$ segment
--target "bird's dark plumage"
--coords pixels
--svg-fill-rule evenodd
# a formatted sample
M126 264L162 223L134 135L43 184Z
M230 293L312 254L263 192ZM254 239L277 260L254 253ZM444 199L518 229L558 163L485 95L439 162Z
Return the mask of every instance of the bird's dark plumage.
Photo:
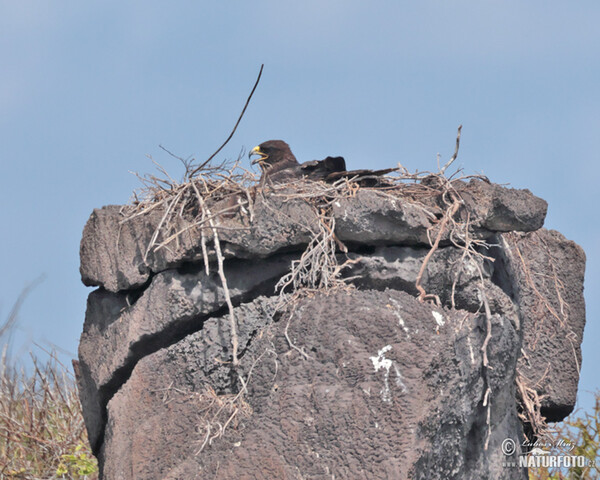
M257 159L253 160L251 164L258 164L262 170L261 183L267 180L276 183L283 183L304 177L314 180L322 180L331 182L345 177L368 176L372 177L386 174L397 169L375 170L363 170L347 171L344 157L328 157L322 160L314 160L300 164L296 159L287 143L281 140L269 140L255 147L249 152L249 156L258 155Z

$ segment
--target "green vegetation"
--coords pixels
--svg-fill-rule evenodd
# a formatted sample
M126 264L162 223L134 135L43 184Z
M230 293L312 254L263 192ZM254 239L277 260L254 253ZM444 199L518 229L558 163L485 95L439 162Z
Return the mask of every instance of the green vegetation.
M600 445L600 390L595 395L595 405L592 412L575 413L562 422L554 425L553 432L545 441L553 445L573 446L570 448L552 448L551 455L564 455L581 456L586 459L586 466L576 466L569 468L551 468L542 467L529 469L529 480L595 480L600 479L600 459L599 455Z
M33 372L29 375L9 364L6 353L2 356L0 367L0 478L5 479L96 479L98 470L96 460L91 453L84 424L76 386L71 373L52 356L43 366L34 356L33 361Z
M89 447L75 380L71 369L61 364L52 353L44 363L32 354L32 366L28 372L10 359L8 353L12 330L16 323L19 309L33 284L23 291L6 320L0 326L0 342L4 344L0 361L0 480L9 479L67 479L96 480L98 476L98 467Z

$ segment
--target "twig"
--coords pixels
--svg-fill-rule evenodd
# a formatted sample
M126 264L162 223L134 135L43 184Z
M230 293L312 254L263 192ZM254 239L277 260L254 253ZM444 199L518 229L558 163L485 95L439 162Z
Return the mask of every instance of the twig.
M470 251L471 245L469 238L469 229L470 213L467 213L467 218L465 222L465 233L463 253L459 261L459 266L456 270L454 280L452 284L451 295L451 305L454 310L456 306L455 301L456 286L458 282L459 277L463 270L465 262L465 257L471 259Z
M519 416L523 422L529 423L535 436L539 438L543 437L548 431L548 426L545 418L541 414L541 398L535 389L528 386L530 383L529 379L517 369L517 374L515 381L520 393L522 404L523 412L519 413Z
M224 292L225 297L229 312L231 332L232 350L232 362L235 368L239 365L237 354L239 342L238 337L234 309L231 299L226 277L224 271L224 262L222 252L220 247L220 243L218 231L212 218L211 214L194 182L192 180L191 184L196 193L199 204L206 213L208 217L209 224L213 233L213 239L216 257L217 257L218 269L219 274Z
M298 347L293 343L289 337L288 332L288 328L289 330L290 323L293 317L294 311L292 310L286 326L284 331L285 337L288 342L289 346L297 351L307 359L312 359L312 357L304 352L303 350Z
M206 236L203 228L201 228L201 249L205 266L205 274L208 276L210 272L210 269L208 253L206 245ZM206 213L205 209L202 209L202 222L204 222L206 218Z
M169 155L174 158L178 160L183 164L185 168L187 173L194 160L191 156L186 159L173 153L162 145L159 144L159 148L166 152Z
M264 64L262 64L257 78L253 88L237 121L232 131L224 143L204 162L192 171L188 176L190 179L194 176L212 160L225 146L230 140L234 134L244 114L255 91L257 87L261 77L264 66Z
M484 383L486 389L483 400L483 407L487 407L487 418L486 422L487 426L486 440L484 445L484 449L487 450L491 433L491 426L490 422L491 412L491 391L488 373L488 369L490 369L488 356L487 353L487 347L492 335L491 312L485 291L483 282L480 290L481 298L484 308L486 323L486 336L481 348L482 354L483 371L482 372Z
M416 279L415 286L419 292L419 301L423 303L426 299L435 298L435 296L428 295L421 284L423 275L429 260L438 247L442 236L450 219L454 216L460 205L460 200L456 197L450 208L445 214L439 225L439 230L434 243L424 259ZM437 299L437 303L440 304L439 299Z
M482 345L481 349L483 356L483 366L487 368L489 367L489 362L487 354L487 347L490 340L492 336L491 312L485 291L484 286L479 290L481 295L482 302L484 306L484 310L486 319L486 336Z
M247 386L250 381L253 371L258 362L262 359L265 354L276 353L272 350L268 349L264 351L254 360L249 369L245 380L238 372L238 378L242 386L237 394L226 396L225 401L222 396L218 396L214 390L210 387L206 387L206 394L195 394L204 400L207 396L214 399L204 411L208 411L205 420L212 413L210 420L206 420L206 429L207 431L202 444L195 454L199 455L207 445L211 445L213 440L223 436L227 428L239 413L248 414L249 405L243 399L248 393ZM223 424L219 421L224 419L221 414L225 411L228 416ZM213 414L210 410L215 403L219 406ZM215 435L210 435L214 427L216 431Z
M163 224L168 218L171 211L173 207L178 201L185 191L186 190L181 190L173 200L171 200L156 229L143 256L144 261L146 261L148 256L158 237L161 231L161 228Z
M486 439L484 445L484 450L488 451L490 436L491 438L491 402L490 398L491 390L488 385L486 392L484 396L483 405L485 408L487 405L487 411L486 422L487 426Z
M460 143L460 139L461 135L462 125L459 125L457 134L455 151L453 155L449 161L444 165L440 171L440 175L441 173L443 175L447 168L456 160L458 153Z

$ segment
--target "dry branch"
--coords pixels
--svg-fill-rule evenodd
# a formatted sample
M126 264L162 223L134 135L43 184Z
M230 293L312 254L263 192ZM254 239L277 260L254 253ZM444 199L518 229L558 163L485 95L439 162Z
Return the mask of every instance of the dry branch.
M237 355L239 343L235 316L227 281L224 271L224 261L220 246L219 235L210 210L206 205L202 196L198 190L193 180L191 183L197 196L198 202L202 210L202 216L207 219L213 233L214 246L218 264L218 271L221 281L229 313L232 343L232 362L235 367L239 364Z
M435 300L438 305L441 303L438 296L436 295L427 294L421 284L424 273L428 263L431 257L438 247L441 239L446 230L448 224L457 211L462 201L457 196L455 196L452 203L444 213L444 215L438 226L438 232L434 243L424 259L417 276L415 285L419 293L418 301L423 302L430 299Z
M242 111L232 131L228 137L225 141L208 159L193 170L188 174L188 178L192 178L204 168L225 146L230 140L233 136L244 114L255 91L257 87L261 77L264 66L264 64L262 64L257 78L249 96L247 99Z
M457 134L455 150L453 155L449 161L444 165L440 171L440 174L444 174L446 170L456 159L458 154L460 143L460 141L462 126L461 124L458 128L458 132Z

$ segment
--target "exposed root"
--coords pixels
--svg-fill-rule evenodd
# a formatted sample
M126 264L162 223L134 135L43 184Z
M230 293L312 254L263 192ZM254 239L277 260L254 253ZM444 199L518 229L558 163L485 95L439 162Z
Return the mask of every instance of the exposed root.
M578 371L580 366L576 351L577 337L570 327L568 322L570 306L565 300L563 295L566 287L559 277L555 262L548 246L538 234L535 232L529 235L530 241L535 242L546 252L546 260L550 266L551 274L546 276L534 276L530 267L527 255L523 253L518 243L518 237L514 234L507 234L512 251L515 252L523 279L537 299L537 304L533 306L534 311L530 317L532 336L527 341L522 350L524 361L528 360L527 353L535 351L542 331L545 319L549 316L556 320L555 334L565 338L570 344ZM523 411L520 415L522 420L530 425L533 433L537 437L541 437L547 433L548 429L545 418L540 414L541 400L537 392L539 386L548 373L547 369L542 376L536 375L534 381L518 370L517 385L521 395ZM555 299L558 304L558 309L551 303L550 299Z
M438 247L441 239L446 230L448 223L457 211L461 203L459 198L455 197L450 207L446 211L438 226L438 232L434 243L424 259L420 269L418 273L415 286L419 292L419 301L423 302L431 299L435 300L436 304L440 305L441 303L438 296L436 295L427 294L421 284L423 275L429 260Z
M338 249L346 253L347 249L335 235L335 218L327 213L327 208L322 208L318 214L318 232L314 232L311 241L298 260L293 260L290 272L281 278L275 288L282 296L290 291L294 292L304 288L315 290L327 290L336 286L345 285L344 281L340 279L341 272L351 261L339 265L337 254Z
M486 324L486 336L481 348L482 356L482 375L486 389L483 401L483 406L487 408L487 415L486 419L487 429L486 438L484 446L484 449L487 450L491 433L491 425L490 421L491 415L491 393L489 377L488 373L491 368L489 362L487 348L492 336L492 316L485 290L482 283L482 287L480 290L481 299L484 309Z
M529 424L534 435L539 438L543 438L548 432L548 426L545 418L541 414L541 403L542 397L539 396L535 388L530 387L532 382L517 369L516 384L519 391L522 403L522 410L519 414L519 417L524 424Z
M556 310L550 303L547 297L540 292L532 276L528 263L523 256L519 247L515 243L515 250L521 262L523 272L527 283L533 291L548 312L559 321L562 326L564 326L568 316L565 314L561 317ZM562 310L564 311L564 305L565 303L559 290L557 288L557 293ZM554 268L554 278L555 284L561 283ZM551 260L551 257L548 253L548 256Z
M239 416L246 418L252 414L252 408L249 403L245 400L247 393L247 385L251 378L253 370L257 363L267 354L277 354L270 350L266 350L254 360L245 379L238 373L238 379L242 387L237 394L217 394L211 387L207 385L203 393L195 394L190 395L198 402L200 412L204 414L200 423L199 428L203 430L202 442L195 454L198 455L215 440L223 436L230 425L237 426Z
M297 347L291 340L289 337L288 332L288 328L289 330L290 323L293 317L294 311L292 310L284 331L285 337L288 342L289 346L297 351L303 356L307 359L312 359L312 357L305 352L303 347L301 348Z

